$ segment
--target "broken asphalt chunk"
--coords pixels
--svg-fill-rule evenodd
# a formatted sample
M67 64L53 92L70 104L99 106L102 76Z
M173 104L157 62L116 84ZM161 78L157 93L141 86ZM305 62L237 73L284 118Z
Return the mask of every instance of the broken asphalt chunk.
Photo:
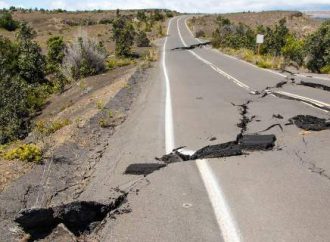
M177 47L172 49L173 50L191 50L197 48L198 48L211 44L211 42L206 42L202 43L194 44L193 45L181 47Z
M330 121L325 119L316 117L309 115L298 115L288 120L291 122L292 122L298 127L307 131L319 131L323 130L330 129Z
M268 150L273 148L275 144L276 138L276 136L274 135L245 135L241 137L238 142L241 149L246 150Z
M157 170L159 170L167 166L166 164L154 163L141 163L139 164L132 164L127 167L124 173L124 174L137 175L148 175L152 173Z
M199 159L214 158L218 158L232 156L242 155L242 151L240 147L235 141L231 141L226 143L214 145L210 145L205 147L198 150L192 155L190 159L193 160Z

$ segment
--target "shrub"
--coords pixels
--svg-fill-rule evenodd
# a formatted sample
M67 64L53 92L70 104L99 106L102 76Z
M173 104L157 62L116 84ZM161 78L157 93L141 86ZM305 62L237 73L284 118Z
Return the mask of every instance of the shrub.
M135 61L129 58L122 58L112 57L108 59L107 64L109 69L113 69L119 67L126 66L132 64L136 63L135 62Z
M114 21L111 19L106 18L99 20L99 24L110 24Z
M64 37L55 36L50 38L49 38L47 42L48 51L47 56L47 68L50 72L54 72L58 70L60 65L62 62L65 55L65 44L63 38Z
M4 158L8 160L13 160L18 159L22 161L40 163L42 159L42 151L37 145L33 144L23 144L16 148L11 149L8 151L4 153Z
M286 60L291 60L297 63L298 65L302 65L303 63L304 54L303 51L303 46L304 44L302 40L297 39L292 35L288 35L285 45L282 47L281 51Z
M130 21L124 17L121 17L116 19L113 23L113 37L112 37L116 44L116 46L115 51L117 56L127 57L131 55L131 49L134 43L135 31L131 21Z
M11 77L7 75L0 78L0 130L0 144L3 144L12 141L16 139L24 138L28 134L30 125L30 105L28 101L29 88L26 82L18 76Z
M36 132L41 135L47 136L52 134L66 126L72 123L71 122L69 119L62 119L64 120L59 119L54 121L49 121L47 122L42 120L35 123L35 127L34 128L35 132Z
M266 54L271 54L276 56L280 56L282 48L285 46L287 37L289 33L289 31L287 27L286 26L286 22L285 17L278 22L273 29L267 27L265 31L264 43L262 44L261 53Z
M205 32L203 30L199 30L195 33L195 37L198 38L205 37Z
M18 25L18 22L14 20L13 21L12 15L8 12L4 11L6 12L0 13L0 28L3 28L9 31L13 31L17 29Z
M330 65L330 21L325 21L321 26L316 32L310 35L307 39L305 43L305 47L307 58L307 68L314 72L320 72L323 67L329 65Z
M95 40L88 38L87 34L86 32L82 32L78 34L73 42L67 46L61 69L63 74L67 79L72 80L76 80L85 77L101 73L105 70L105 60L107 56L106 51L102 45Z
M15 75L17 72L17 64L18 54L19 54L17 46L14 44L8 39L1 36L0 37L0 67L1 65L0 72L0 77L7 75L12 76L10 75Z
M150 41L147 36L145 32L141 31L137 34L136 39L136 45L139 47L149 47L150 45Z
M45 83L45 59L41 52L41 48L39 47L37 43L32 40L35 37L36 33L32 28L25 23L21 23L19 27L19 31L17 35L18 46L19 48L18 63L19 75L30 84L34 84Z

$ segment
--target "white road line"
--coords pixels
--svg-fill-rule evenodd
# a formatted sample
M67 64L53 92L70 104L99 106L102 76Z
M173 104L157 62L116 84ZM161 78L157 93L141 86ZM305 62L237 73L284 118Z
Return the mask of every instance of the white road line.
M162 65L164 73L165 79L166 92L165 101L165 141L166 153L170 153L174 148L175 147L174 142L174 135L173 120L172 107L171 94L170 83L166 66L166 46L168 38L169 32L170 27L172 22L171 18L168 24L167 35L167 36L164 43L163 50L163 54Z
M285 96L293 97L300 100L302 103L314 108L321 110L326 113L330 112L321 108L325 108L330 109L330 104L329 104L313 99L286 92L276 91L268 91L269 94L273 93L277 93L281 94ZM208 65L214 70L227 78L232 81L239 86L247 90L251 93L256 93L256 90L253 89L244 83L222 70L218 67L212 63L203 58L191 50L187 50L198 59ZM184 46L188 46L187 45L182 36L181 33L179 26L179 22L182 18L182 17L177 20L177 27L179 36ZM252 63L247 63L259 69L261 69L267 71L286 77L286 76L280 73L270 70L260 68L251 64ZM229 57L238 60L240 60L236 58L231 56L227 56ZM186 24L186 26L189 31L189 28ZM275 98L276 96L272 94Z
M193 51L191 50L187 50L198 59L209 66L214 70L225 77L233 82L239 86L247 90L252 93L256 93L256 90L251 89L249 86L244 83L239 81L239 80L222 70L218 67L212 63L203 58L197 54ZM179 26L179 21L182 17L179 20L178 18L177 25L178 33L181 41L186 48L187 45L182 36L181 33Z
M330 104L323 102L310 98L302 96L295 94L290 93L283 91L270 91L271 93L278 94L289 97L293 98L298 99L302 102L308 105L309 106L313 107L312 105L318 106L315 108L319 109L321 108L321 110L325 112L329 112L330 108ZM328 109L329 110L325 110L324 108ZM317 108L318 107L320 108Z
M287 76L281 73L271 70L263 68L261 68L255 65L244 60L238 58L234 56L229 55L219 51L220 50L214 49L212 48L211 50L215 52L219 53L227 57L232 59L237 60L245 64L247 64L251 66L260 70L266 71L286 78ZM191 30L187 24L187 19L189 18L185 18L185 25L188 30L194 39L195 38L198 42L202 43L202 41L194 36Z
M222 238L223 238L225 242L238 242L242 241L240 233L237 225L232 215L229 207L227 203L223 192L218 182L209 165L207 160L197 160L196 163L205 187L212 205L218 225L222 234ZM172 134L166 134L165 137L169 137L173 136L174 131L166 128L166 132L172 132ZM182 38L179 28L178 27L179 34L182 42L186 47L186 45ZM193 151L185 151L188 153L193 153ZM172 118L166 118L166 120L172 120ZM208 65L209 61L204 60ZM168 142L166 139L166 148ZM166 72L166 67L163 71ZM213 64L212 68L215 66Z

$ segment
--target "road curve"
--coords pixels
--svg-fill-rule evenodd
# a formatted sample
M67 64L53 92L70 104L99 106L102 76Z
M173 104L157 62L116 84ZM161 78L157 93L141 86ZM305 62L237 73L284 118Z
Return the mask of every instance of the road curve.
M198 43L189 30L185 22L187 16L173 18L169 23L168 35L162 43L162 57L159 63L153 70L127 121L119 128L109 142L109 148L98 165L92 181L80 199L107 199L111 194L111 187L129 187L133 185L138 187L137 191L128 195L128 202L132 211L107 222L99 233L103 241L270 241L328 241L330 233L330 167L329 160L330 150L325 148L330 144L329 130L317 132L304 132L293 125L285 126L289 118L299 114L307 114L319 117L330 118L326 109L304 102L271 95L263 97L255 94L286 79L284 75L266 71L220 53L209 48L201 48L190 50L171 50L175 48ZM247 115L256 117L248 125L246 133L256 133L276 123L282 124L283 131L277 127L264 132L277 135L276 147L273 151L252 152L248 155L216 159L192 161L174 164L152 174L145 179L138 176L122 175L129 163L154 162L154 157L162 155L175 147L183 146L193 151L210 144L221 143L234 140L241 130L237 125L242 117L238 105L249 102ZM327 91L289 84L279 88L271 88L272 92L283 92L297 95L325 104L330 104L330 96ZM280 114L284 119L274 119L273 114ZM210 141L210 137L216 137L216 141Z

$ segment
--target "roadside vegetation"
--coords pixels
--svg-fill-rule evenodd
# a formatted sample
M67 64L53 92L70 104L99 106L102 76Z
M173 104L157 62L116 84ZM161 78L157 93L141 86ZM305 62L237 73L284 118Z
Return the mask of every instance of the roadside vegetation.
M122 67L142 63L144 67L148 67L152 61L157 60L157 52L151 41L163 35L163 27L167 18L172 17L175 13L165 10L113 11L116 13L111 15L103 11L69 13L60 9L51 11L40 9L20 9L12 7L8 10L0 10L0 147L0 158L8 160L17 160L40 163L44 152L42 144L44 137L51 136L63 128L72 124L70 119L63 117L42 119L38 118L47 107L49 98L53 95L61 96L76 82L80 88L83 84L80 79L100 74ZM70 38L61 31L54 31L41 34L41 30L32 26L39 26L44 18L52 19L46 15L61 15L70 14L59 24L75 30ZM98 38L91 38L86 28L91 25L100 26L101 31L97 34ZM103 112L102 104L97 104L98 112ZM82 88L82 92L88 92L87 88ZM29 141L23 141L29 135ZM107 127L104 123L100 126Z
M215 21L215 28L211 36L207 36L202 29L196 30L195 37L200 38L211 38L213 47L219 49L225 53L236 56L263 68L282 69L288 66L292 66L298 69L303 68L307 69L312 72L321 73L330 73L330 21L323 22L320 27L313 32L304 36L296 34L287 27L287 18L282 18L272 26L259 25L254 27L241 23L233 22L227 18L219 15ZM264 34L264 43L260 45L259 51L256 42L256 34ZM190 26L195 26L199 18L193 18L190 23Z

